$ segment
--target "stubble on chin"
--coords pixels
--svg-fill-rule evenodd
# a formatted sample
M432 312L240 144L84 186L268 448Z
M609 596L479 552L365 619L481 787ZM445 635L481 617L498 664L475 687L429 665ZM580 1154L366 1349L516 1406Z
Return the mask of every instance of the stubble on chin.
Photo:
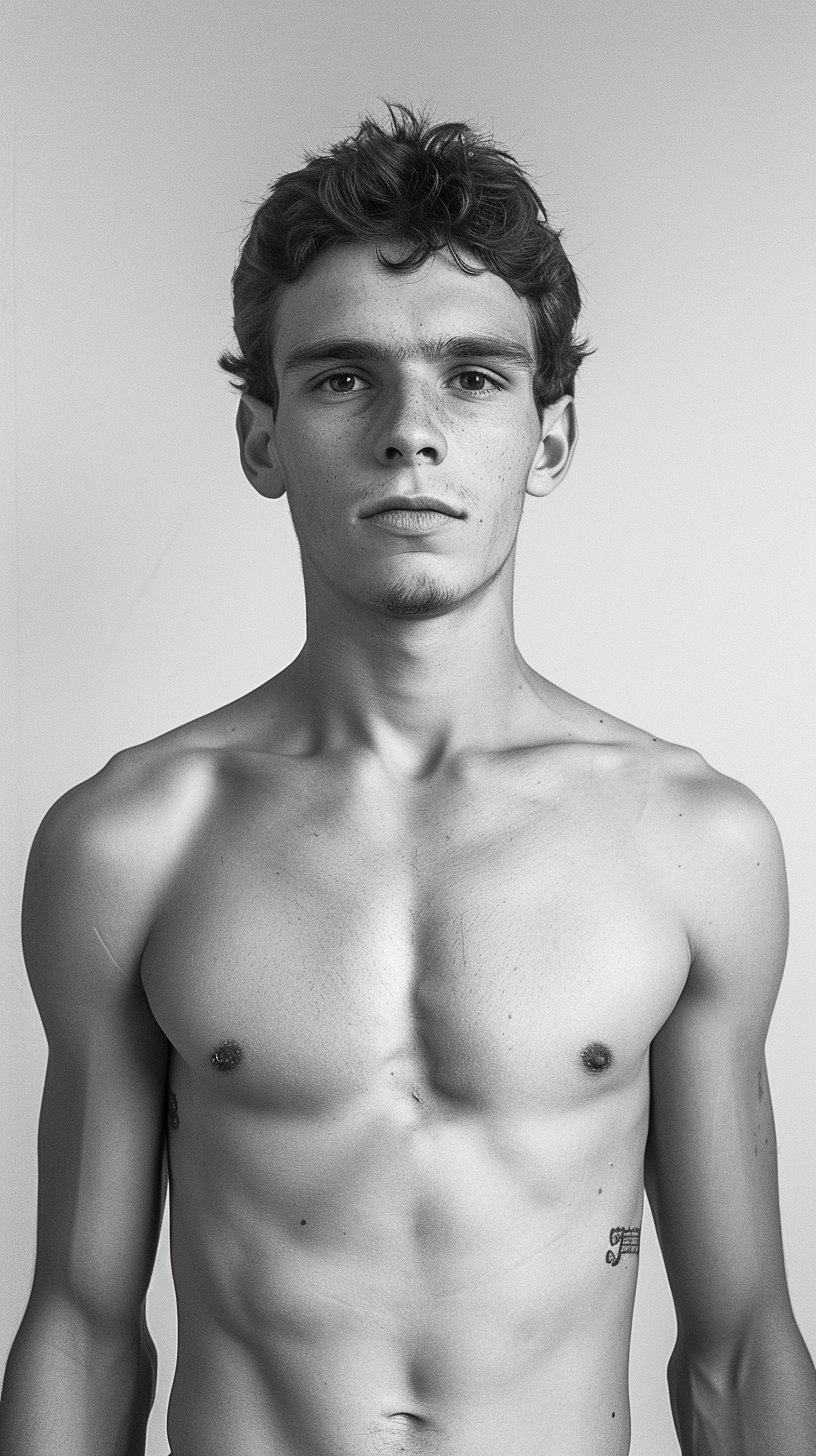
M456 601L459 594L455 588L428 575L423 575L411 581L396 583L381 594L377 603L381 610L393 617L404 618L428 616L442 612Z

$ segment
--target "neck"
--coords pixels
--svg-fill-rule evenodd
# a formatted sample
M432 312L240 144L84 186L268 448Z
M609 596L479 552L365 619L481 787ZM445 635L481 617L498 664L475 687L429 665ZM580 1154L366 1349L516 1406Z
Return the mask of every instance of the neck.
M307 581L307 642L293 668L293 684L318 742L331 749L358 748L372 752L393 772L410 777L424 775L447 757L466 748L496 749L518 740L535 707L541 712L541 696L533 686L534 677L516 647L513 626L511 573L506 573L469 599L431 617L400 618L369 609Z

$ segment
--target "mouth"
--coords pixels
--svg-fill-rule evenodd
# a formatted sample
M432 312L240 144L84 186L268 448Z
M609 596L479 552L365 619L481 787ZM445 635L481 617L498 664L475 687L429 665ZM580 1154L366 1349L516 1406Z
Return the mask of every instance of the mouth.
M431 496L416 496L394 495L359 513L363 519L380 516L401 517L442 515L460 519L464 517L464 512L454 507L447 502Z

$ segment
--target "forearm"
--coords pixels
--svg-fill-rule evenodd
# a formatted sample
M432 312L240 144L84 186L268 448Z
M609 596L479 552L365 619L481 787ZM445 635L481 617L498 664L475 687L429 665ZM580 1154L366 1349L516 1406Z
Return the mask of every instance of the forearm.
M774 1323L753 1336L739 1357L719 1365L691 1354L679 1339L669 1366L669 1383L674 1417L683 1456L810 1456L816 1444L816 1373L802 1337L792 1319L780 1327Z
M144 1456L147 1423L155 1391L155 1351L142 1316L125 1328L101 1328L64 1305L31 1303L10 1352L0 1403L0 1450L4 1456L115 1456Z

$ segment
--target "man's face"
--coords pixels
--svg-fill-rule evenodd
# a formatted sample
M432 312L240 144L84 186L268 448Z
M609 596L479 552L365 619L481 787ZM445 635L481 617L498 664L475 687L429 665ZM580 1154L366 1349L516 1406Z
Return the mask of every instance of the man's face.
M533 397L534 341L528 309L504 281L490 272L467 276L446 253L434 254L419 270L403 273L387 270L377 260L374 244L347 244L324 251L297 282L284 288L276 312L274 358L279 397L270 450L289 500L308 585L322 585L350 600L396 615L425 615L473 595L496 577L512 556L530 470L541 440L541 425Z

